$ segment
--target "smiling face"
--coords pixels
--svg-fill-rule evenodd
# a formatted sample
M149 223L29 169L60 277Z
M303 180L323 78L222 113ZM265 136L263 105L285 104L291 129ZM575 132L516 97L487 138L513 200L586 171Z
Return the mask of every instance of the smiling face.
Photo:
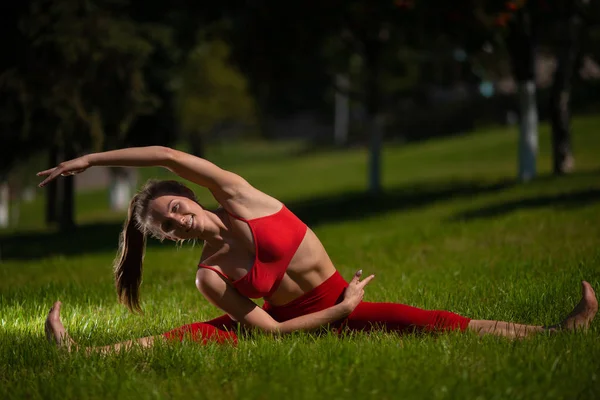
M202 225L203 217L206 211L195 201L187 197L178 195L169 194L165 194L155 198L148 203L150 222L155 229L171 240L181 240L197 238L203 232Z

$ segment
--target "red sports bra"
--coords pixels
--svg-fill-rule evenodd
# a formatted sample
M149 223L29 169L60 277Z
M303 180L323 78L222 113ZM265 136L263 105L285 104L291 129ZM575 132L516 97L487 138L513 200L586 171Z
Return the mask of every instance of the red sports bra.
M255 257L254 264L245 276L234 281L215 268L201 263L197 267L213 270L230 282L241 294L249 298L255 298L268 297L276 291L290 262L301 243L307 231L307 226L284 205L279 211L271 215L248 220L229 213L233 217L247 223L252 233L255 246Z

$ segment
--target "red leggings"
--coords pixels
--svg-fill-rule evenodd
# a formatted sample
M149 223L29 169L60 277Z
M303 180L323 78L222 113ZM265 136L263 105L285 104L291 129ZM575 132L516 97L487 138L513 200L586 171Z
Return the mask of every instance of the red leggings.
M335 329L347 329L355 331L362 331L379 330L401 332L430 332L460 329L464 331L468 326L470 319L448 311L429 311L406 305L393 303L383 303L361 302L351 314L346 318L329 325ZM343 293L348 284L338 272L337 272L316 288L287 304L282 306L274 306L266 302L262 308L276 320L281 322L328 308L340 302L343 298ZM164 334L166 338L173 340L181 340L188 335L193 340L204 343L211 342L223 343L230 342L237 345L237 337L235 333L238 328L238 323L231 319L227 314L211 321L191 324L177 328Z

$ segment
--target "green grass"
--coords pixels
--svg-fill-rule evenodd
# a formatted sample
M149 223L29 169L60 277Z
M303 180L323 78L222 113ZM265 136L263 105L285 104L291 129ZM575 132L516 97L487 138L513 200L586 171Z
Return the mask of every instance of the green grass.
M110 271L123 215L107 212L104 192L82 194L77 198L79 231L62 235L40 227L41 199L22 206L22 226L0 235L0 398L134 398L138 399L221 398L273 399L278 398L435 398L529 399L592 398L600 397L600 324L596 320L589 331L537 337L520 342L456 333L439 336L354 335L344 338L298 334L276 339L259 335L241 341L238 347L185 343L105 356L61 353L46 344L42 327L46 312L56 298L63 302L63 321L74 339L85 345L103 345L142 336L158 334L176 326L221 315L194 288L195 267L201 246L177 248L151 241L146 257L142 293L145 316L132 315L116 302ZM274 147L254 144L215 150L208 155L219 164L243 175L254 185L282 200L312 226L342 274L348 278L359 267L377 278L367 289L367 301L395 301L431 309L448 309L473 318L506 320L534 324L552 324L572 309L580 294L579 282L584 278L600 289L600 130L600 117L579 118L574 124L577 173L562 177L551 177L548 129L542 128L538 179L525 185L515 183L517 134L508 128L483 131L466 136L405 146L386 146L383 170L385 194L374 199L364 194L366 154L362 149L301 155L300 146ZM215 205L206 192L196 190L206 205ZM168 176L166 171L147 170L143 175Z

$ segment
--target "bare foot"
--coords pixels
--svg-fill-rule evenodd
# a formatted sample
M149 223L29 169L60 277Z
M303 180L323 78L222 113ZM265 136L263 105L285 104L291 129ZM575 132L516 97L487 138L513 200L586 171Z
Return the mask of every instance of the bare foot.
M71 350L71 346L75 344L75 343L67 333L60 319L60 310L61 304L58 300L49 311L45 324L45 328L46 336L49 342L58 346Z
M582 299L570 314L558 325L555 327L562 329L576 330L577 329L587 329L594 318L598 310L598 302L594 290L588 282L584 281L582 283Z

